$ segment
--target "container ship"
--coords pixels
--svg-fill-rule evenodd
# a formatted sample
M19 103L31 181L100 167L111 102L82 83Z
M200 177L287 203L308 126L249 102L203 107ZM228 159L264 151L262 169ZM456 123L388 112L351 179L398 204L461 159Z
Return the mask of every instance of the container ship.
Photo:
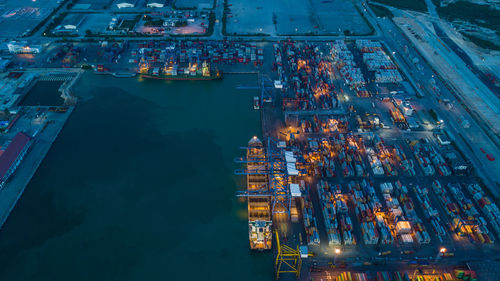
M154 67L150 66L146 60L141 59L139 66L139 72L143 78L147 78L165 80L219 80L223 78L221 72L217 70L211 70L210 65L206 62L202 63L201 67L196 63L191 63L186 67L183 68L172 62L166 62L163 67L155 66Z
M272 229L271 204L269 196L254 196L248 197L248 210L249 236L250 248L253 250L267 250L271 249L272 243ZM260 171L266 170L265 155L263 144L257 137L253 137L248 143L247 154L247 168L248 172L247 179L247 189L249 192L259 190L269 190L268 179L268 175L257 173Z

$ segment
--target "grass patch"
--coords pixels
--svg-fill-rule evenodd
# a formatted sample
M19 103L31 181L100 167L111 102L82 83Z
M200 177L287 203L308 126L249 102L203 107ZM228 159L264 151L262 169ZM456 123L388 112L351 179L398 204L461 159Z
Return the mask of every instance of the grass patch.
M500 45L495 44L495 43L470 34L462 33L465 37L466 37L473 43L478 46L482 48L493 50L500 51Z
M377 17L381 17L393 18L393 15L388 8L372 4L369 4L370 7Z
M494 30L500 30L500 11L490 7L489 5L483 5L462 1L458 1L450 4L445 7L437 7L437 11L440 16L450 21L457 20L461 20L465 21Z
M402 9L409 10L411 10L421 12L426 12L427 10L427 4L426 6L425 0L374 0L374 2L376 2Z
M131 19L124 19L120 25L120 28L124 29L133 30L136 25L139 21L141 17L141 15L137 15L135 18Z

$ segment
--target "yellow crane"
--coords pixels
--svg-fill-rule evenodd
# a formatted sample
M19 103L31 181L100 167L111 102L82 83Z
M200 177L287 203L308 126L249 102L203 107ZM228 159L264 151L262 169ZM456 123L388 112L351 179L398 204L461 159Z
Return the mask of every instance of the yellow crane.
M297 279L300 275L300 272L302 264L301 254L298 245L296 250L286 245L281 245L279 235L277 230L275 230L275 234L277 251L276 261L275 265L276 269L276 277L278 280L282 273L295 273Z

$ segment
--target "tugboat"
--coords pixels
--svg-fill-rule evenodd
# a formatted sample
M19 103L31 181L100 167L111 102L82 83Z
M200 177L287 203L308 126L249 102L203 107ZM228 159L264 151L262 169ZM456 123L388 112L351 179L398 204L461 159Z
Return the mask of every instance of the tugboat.
M253 101L254 110L255 109L257 110L260 109L260 98L258 96L254 96Z

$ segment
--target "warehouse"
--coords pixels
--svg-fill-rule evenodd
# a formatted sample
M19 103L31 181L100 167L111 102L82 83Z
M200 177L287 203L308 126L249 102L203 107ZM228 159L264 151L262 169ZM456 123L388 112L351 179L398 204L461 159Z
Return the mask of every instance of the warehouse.
M21 132L20 131L8 145L6 149L4 150L0 156L0 188L3 187L6 182L16 169L22 159L26 153L28 149L31 138L27 135Z
M58 31L78 31L78 29L84 21L86 17L86 14L80 13L76 14L70 14L64 18L63 22L57 27Z
M134 8L135 6L137 1L135 0L119 0L116 2L116 6L120 9L125 8Z
M148 1L148 2L146 6L149 8L163 8L165 6L165 2L167 1L161 0L152 0Z
M8 49L10 53L32 53L30 54L36 53L36 54L41 52L42 46L40 45L31 45L26 41L22 41L18 42L16 41L12 41L7 44Z

